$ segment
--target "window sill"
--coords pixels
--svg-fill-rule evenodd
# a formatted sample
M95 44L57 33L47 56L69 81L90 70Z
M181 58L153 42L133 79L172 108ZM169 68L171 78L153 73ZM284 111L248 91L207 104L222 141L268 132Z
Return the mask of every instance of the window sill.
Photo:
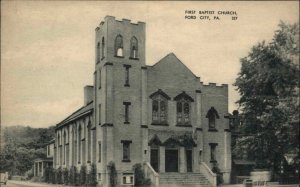
M131 160L129 159L123 159L122 162L131 162Z
M129 57L130 60L139 60L139 58Z
M124 122L124 124L130 124L130 122Z
M216 129L208 129L209 132L218 132L218 130Z
M124 58L124 56L119 56L115 55L114 57L119 58Z
M177 127L192 127L192 125L190 124L176 124Z
M151 123L151 125L158 126L169 126L169 124L165 123Z

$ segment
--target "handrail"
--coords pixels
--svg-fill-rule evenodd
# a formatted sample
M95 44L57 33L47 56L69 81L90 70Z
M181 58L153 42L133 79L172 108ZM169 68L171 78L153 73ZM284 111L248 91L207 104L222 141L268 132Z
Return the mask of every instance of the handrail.
M217 185L217 175L214 173L212 171L206 164L205 162L201 162L200 168L200 172L206 177L213 187L216 187Z
M149 162L144 162L144 169L145 177L148 178L146 177L150 178L151 182L155 184L154 185L155 187L159 187L159 175L151 166Z
M159 175L152 167L149 162L147 162L145 163L155 176L159 176Z

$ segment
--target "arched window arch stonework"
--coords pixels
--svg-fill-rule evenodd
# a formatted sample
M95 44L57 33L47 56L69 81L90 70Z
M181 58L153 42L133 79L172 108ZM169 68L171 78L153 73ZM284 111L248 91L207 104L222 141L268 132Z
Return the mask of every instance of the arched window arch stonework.
M130 41L130 58L135 59L139 58L138 57L138 41L136 37L134 36L133 36Z
M91 160L91 123L89 120L87 128L88 132L87 138L88 150L88 160L87 160L90 164Z
M168 125L167 116L168 118L168 100L171 98L161 90L159 89L158 91L150 95L150 97L152 100L152 125Z
M216 131L216 119L219 119L219 116L217 110L213 107L211 107L208 111L206 117L207 119L208 117L208 126L210 131Z
M105 56L104 55L105 42L104 37L102 37L101 48L101 57L102 55L101 60L104 59Z
M118 35L115 39L115 56L119 57L123 57L123 37L120 35Z
M97 45L96 54L96 62L99 63L100 61L100 44L98 41Z
M176 105L177 121L177 126L191 126L191 102L193 102L194 101L192 97L191 97L183 91L181 94L177 95L174 99L176 101Z
M81 141L82 137L81 134L82 136L82 131L81 124L79 124L78 130L77 134L78 132L78 162L80 165L81 161L81 144L82 146Z

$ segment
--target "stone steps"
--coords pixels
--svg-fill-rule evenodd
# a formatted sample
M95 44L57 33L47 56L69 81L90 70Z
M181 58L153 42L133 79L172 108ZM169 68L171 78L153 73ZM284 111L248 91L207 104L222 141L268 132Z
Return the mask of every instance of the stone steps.
M209 182L202 173L161 173L159 175L160 186L163 187L206 187L211 187L210 183Z

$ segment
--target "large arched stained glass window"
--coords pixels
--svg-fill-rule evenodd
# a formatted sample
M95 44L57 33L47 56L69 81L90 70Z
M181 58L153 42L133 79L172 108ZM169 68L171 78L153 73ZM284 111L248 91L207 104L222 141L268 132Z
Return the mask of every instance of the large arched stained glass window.
M177 95L174 99L177 103L176 104L177 121L177 125L191 125L191 102L195 101L188 95L184 92L180 93L182 94Z
M160 90L158 90L158 91L152 94L151 94L150 98L152 99L152 124L167 124L168 102L169 97L163 92Z

